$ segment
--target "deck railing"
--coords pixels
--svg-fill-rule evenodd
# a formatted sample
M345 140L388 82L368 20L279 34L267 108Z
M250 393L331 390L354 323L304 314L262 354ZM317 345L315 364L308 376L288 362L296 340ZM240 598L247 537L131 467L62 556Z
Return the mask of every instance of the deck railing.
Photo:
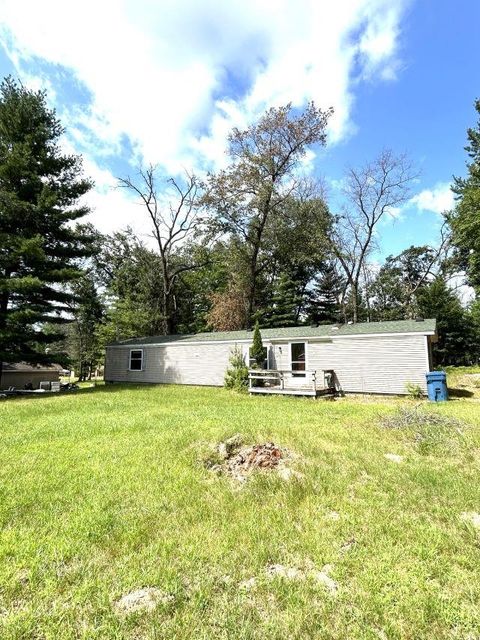
M313 392L323 392L331 390L335 391L334 374L334 370L306 370L300 373L299 371L270 369L266 370L256 369L251 369L249 372L249 389L252 391L258 391L263 388L267 388L272 390L276 388L283 391L303 389L307 389Z

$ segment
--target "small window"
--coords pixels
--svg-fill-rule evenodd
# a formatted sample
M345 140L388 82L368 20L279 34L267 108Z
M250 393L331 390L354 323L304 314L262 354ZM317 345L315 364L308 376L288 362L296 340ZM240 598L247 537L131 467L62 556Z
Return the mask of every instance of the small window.
M131 371L143 371L143 349L138 350L131 350L130 353L130 367L129 367Z
M302 342L303 343L291 343L291 369L294 376L305 376L306 364L306 343Z
M267 347L263 347L264 356L264 360L261 367L263 370L268 369L268 352ZM249 368L253 368L257 367L257 363L255 359L251 357L251 349L252 347L250 345L249 350Z

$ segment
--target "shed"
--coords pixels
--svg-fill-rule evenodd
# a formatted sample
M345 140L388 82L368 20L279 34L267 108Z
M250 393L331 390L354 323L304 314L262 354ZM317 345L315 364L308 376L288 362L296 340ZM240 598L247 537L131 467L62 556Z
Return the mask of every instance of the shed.
M362 393L405 394L407 382L417 385L426 392L425 373L431 369L431 343L436 340L436 321L431 319L334 325L306 326L261 329L263 343L266 348L266 368L270 370L290 372L292 379L300 380L310 372L334 370L337 388L345 392ZM249 364L249 349L252 343L253 331L244 330L229 332L215 332L192 335L176 335L133 338L108 345L106 351L105 382L166 383L222 386L232 350L236 347L242 349L245 360Z
M16 389L24 389L26 385L32 385L32 389L38 389L41 382L47 381L50 382L58 382L60 374L60 367L56 365L34 365L23 362L17 363L3 363L2 374L0 384L2 389L8 389L13 386Z

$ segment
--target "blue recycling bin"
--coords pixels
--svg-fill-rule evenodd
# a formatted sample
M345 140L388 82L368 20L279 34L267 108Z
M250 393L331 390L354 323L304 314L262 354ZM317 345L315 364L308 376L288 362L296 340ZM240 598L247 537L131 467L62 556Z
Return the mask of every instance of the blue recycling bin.
M426 373L428 397L430 401L436 402L447 401L448 399L448 392L446 378L446 373L443 371L434 371Z

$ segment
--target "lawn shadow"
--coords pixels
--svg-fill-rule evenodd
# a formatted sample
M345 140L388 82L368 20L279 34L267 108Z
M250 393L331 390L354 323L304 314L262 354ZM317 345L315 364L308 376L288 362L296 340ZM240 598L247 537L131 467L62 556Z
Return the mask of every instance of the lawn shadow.
M455 398L470 398L474 396L474 392L464 388L450 388L449 386L448 390L449 396Z
M1 399L2 402L11 401L19 401L27 399L39 401L46 399L52 399L62 397L74 396L76 397L86 395L107 393L111 393L120 389L139 390L150 387L156 387L160 385L155 383L124 383L106 384L102 383L95 386L80 388L75 390L55 392L35 393L25 393L13 394ZM171 386L169 385L162 385L163 386ZM0 391L0 396L3 394Z

